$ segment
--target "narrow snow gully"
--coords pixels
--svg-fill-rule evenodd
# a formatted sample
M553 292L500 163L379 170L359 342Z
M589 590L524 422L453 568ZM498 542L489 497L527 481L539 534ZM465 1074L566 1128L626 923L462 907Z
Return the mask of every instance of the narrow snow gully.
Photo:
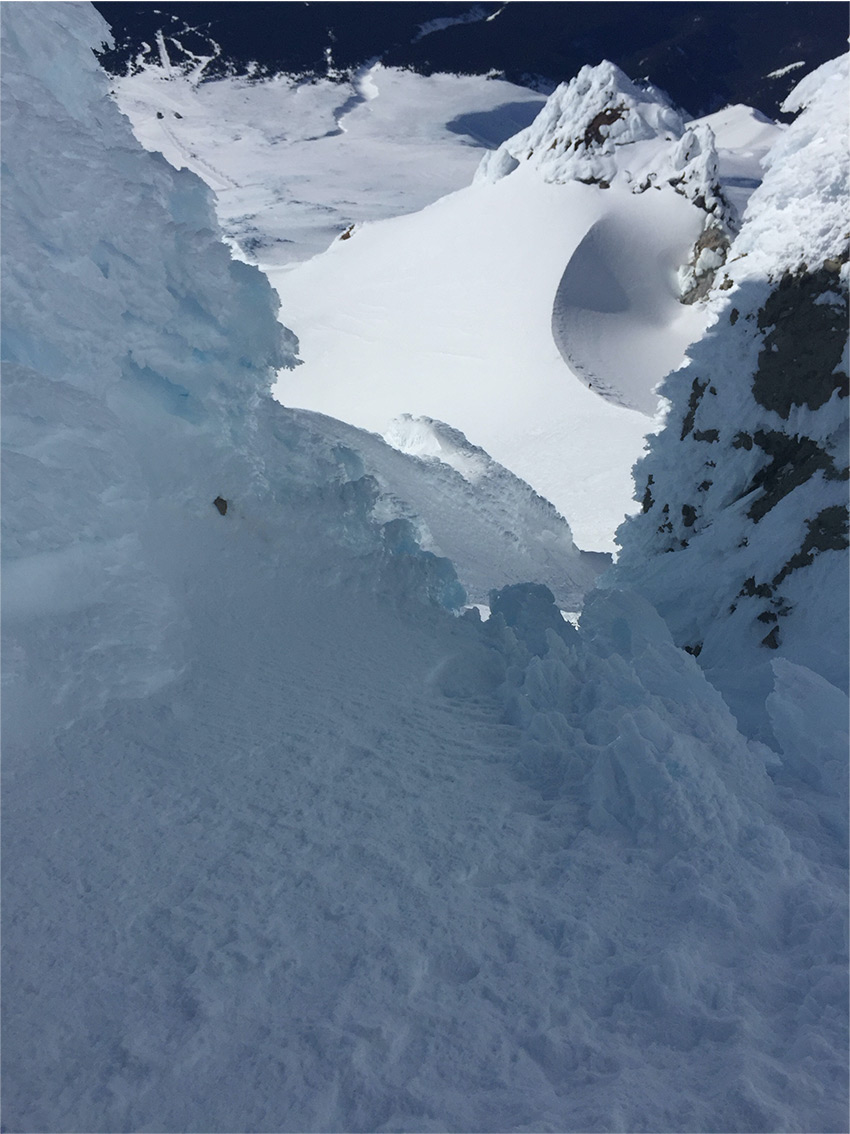
M259 270L234 260L216 236L212 197L198 178L136 147L92 54L108 28L87 3L1 4L3 109L3 1131L842 1131L847 1115L846 694L786 651L772 657L778 684L767 708L778 749L743 734L700 659L681 649L653 603L622 587L624 567L586 601L578 626L567 625L548 586L523 581L488 593L488 621L467 612L452 564L417 543L415 522L381 486L382 441L358 449L355 429L278 405L266 394L276 369L295 365L296 337L276 321L277 301ZM350 322L333 366L363 402L375 386L374 360L352 366L351 304L399 299L406 269L424 302L402 302L397 372L455 394L449 354L429 366L433 345L465 356L486 340L469 412L495 408L492 436L525 435L536 456L546 443L536 424L567 421L548 451L571 477L628 449L617 418L641 418L564 379L548 316L564 263L599 215L591 186L550 184L522 168L509 178L361 233L298 273ZM846 142L823 132L819 101L759 189L762 211L729 268L735 310L698 364L706 398L691 404L691 374L673 392L669 446L656 458L645 527L623 545L673 597L699 577L715 588L744 562L735 507L708 504L687 555L664 554L656 512L721 452L715 488L727 502L772 407L740 400L742 360L756 367L766 289L745 309L747 279L771 242L815 248L826 217L843 233L846 188L812 191L846 159ZM535 561L568 548L569 529L455 429L434 421L404 424L408 448L451 455L435 492L425 463L395 452L393 481L437 502L447 534L486 552L473 524L463 530L464 469L491 507L478 514L509 554L518 563L525 531ZM819 574L839 536L833 520L799 551L821 550L812 564L788 563L810 594L788 592L822 646L845 632L835 612L838 573ZM791 510L776 506L746 528L757 565L843 488L818 464ZM809 413L796 405L781 443L801 424L825 443L847 420L838 392ZM808 309L837 321L831 285L841 266L832 243L821 243L824 278ZM496 308L477 281L509 277L516 289ZM829 67L823 81L844 123L845 79ZM584 479L589 511L614 493ZM612 250L606 267L628 298L630 286ZM366 280L364 248L382 292L348 286ZM439 498L454 492L458 511L450 522ZM722 646L744 638L727 620Z

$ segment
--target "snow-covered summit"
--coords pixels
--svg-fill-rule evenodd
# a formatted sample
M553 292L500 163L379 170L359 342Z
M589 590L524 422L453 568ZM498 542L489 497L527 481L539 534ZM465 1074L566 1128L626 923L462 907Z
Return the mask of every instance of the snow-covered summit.
M710 128L699 123L688 127L683 116L662 91L650 84L636 85L613 63L605 61L595 66L584 66L574 79L557 87L533 123L483 159L476 178L493 182L511 173L522 162L530 162L546 181L561 183L574 180L607 188L617 182L628 185L635 194L668 184L710 213L727 219L732 215L718 185L714 136Z

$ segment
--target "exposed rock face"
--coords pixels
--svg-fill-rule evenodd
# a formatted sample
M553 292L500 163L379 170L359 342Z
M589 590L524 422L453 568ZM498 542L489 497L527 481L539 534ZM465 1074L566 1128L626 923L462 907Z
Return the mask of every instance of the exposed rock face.
M842 285L838 269L839 261L830 259L828 264L811 273L802 269L796 274L786 273L759 312L757 318L759 330L766 331L753 384L753 394L761 406L774 411L787 421L793 407L805 405L814 411L824 405L836 390L842 398L848 395L848 376L842 364L846 341L847 313L846 287Z
M807 107L774 149L763 185L753 194L741 231L730 247L721 277L707 295L714 320L704 338L690 349L687 364L668 378L662 392L671 402L667 424L635 471L644 511L619 529L622 552L614 577L643 591L667 618L677 642L694 653L733 706L743 711L743 691L772 682L769 660L778 654L812 669L836 685L846 685L847 556L848 404L847 352L848 284L846 205L848 182L845 58L824 66L802 83L787 108ZM758 733L761 721L742 722Z
M705 298L711 289L718 270L725 263L730 245L730 236L727 227L710 219L694 246L691 262L680 270L680 285L683 303L691 304Z

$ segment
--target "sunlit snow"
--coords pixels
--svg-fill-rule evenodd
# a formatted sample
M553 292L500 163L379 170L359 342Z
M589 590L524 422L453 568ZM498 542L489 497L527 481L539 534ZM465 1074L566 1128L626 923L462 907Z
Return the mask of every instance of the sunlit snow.
M240 249L267 270L302 345L303 367L282 376L275 393L284 404L306 407L393 438L393 419L404 414L447 421L552 502L566 517L580 547L611 551L615 527L633 510L631 469L660 405L653 390L703 328L704 312L681 304L678 271L687 263L705 217L666 186L667 176L681 177L689 159L677 145L686 125L660 92L636 88L612 65L592 70L543 105L539 94L497 80L441 75L428 78L372 64L346 82L230 79L199 84L198 68L145 66L113 86L142 143L200 174L216 191L219 220ZM712 115L694 127L716 138L720 180L734 209L741 212L760 175L760 159L780 128L741 106ZM587 192L572 180L584 166L566 164L554 141L586 126L610 98L635 109L610 127L612 140L602 164L633 187L652 180L662 190L645 195ZM489 181L504 177L500 154L518 152L535 147L539 178L517 172L495 187ZM500 146L468 189L483 147ZM616 410L587 397L581 383L614 403ZM328 258L317 255L342 234ZM692 196L709 182L698 174ZM516 133L541 110L534 126Z

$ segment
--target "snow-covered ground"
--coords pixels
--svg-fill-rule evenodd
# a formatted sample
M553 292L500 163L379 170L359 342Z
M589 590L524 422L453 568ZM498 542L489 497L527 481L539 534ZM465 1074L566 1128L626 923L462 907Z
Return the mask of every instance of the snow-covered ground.
M89 51L106 29L88 4L3 5L3 932L3 1128L8 1131L843 1130L847 1121L846 695L815 667L776 653L767 730L754 740L645 596L614 584L587 597L577 630L536 578L488 595L489 621L470 611L451 562L429 549L450 550L482 595L491 557L494 587L508 570L592 567L543 500L448 425L406 418L395 429L396 450L349 424L281 406L268 392L280 368L295 364L295 339L276 322L274 293L260 272L228 255L204 184L138 147ZM764 196L796 215L792 173L828 201L833 184L815 162L817 108L777 152ZM806 105L838 90L836 69L809 82ZM538 181L541 191L588 197L593 187ZM627 412L575 382L575 388L611 413ZM513 173L484 189L510 194ZM820 622L831 649L844 631Z
M442 75L427 78L373 64L346 82L230 79L198 84L202 58L193 68L148 66L114 82L115 95L144 145L197 172L216 192L218 217L228 235L266 270L282 299L285 319L298 335L304 366L282 375L275 394L285 404L313 409L393 439L393 419L404 414L446 421L550 500L566 517L581 548L611 551L615 527L633 510L631 469L660 405L652 390L705 325L702 308L682 305L678 270L687 264L706 215L665 183L668 175L682 177L689 159L675 149L685 124L661 94L635 88L621 73L603 71L542 107L540 95L498 80ZM716 132L721 183L739 209L760 178L759 159L781 129L742 106L713 115L698 127ZM609 155L565 164L555 140L585 130L601 107L617 99L634 108ZM503 176L522 146L537 152L531 167ZM482 152L501 145L486 173L469 185ZM601 175L601 168L615 184L610 193L575 181ZM633 188L649 177L663 191L637 195ZM616 407L586 395L585 384Z
M258 81L238 77L200 83L205 59L171 64L164 44L166 67L148 63L131 75L110 79L115 97L145 148L162 153L177 167L189 167L215 190L217 212L225 234L264 266L303 260L321 252L351 224L413 212L471 181L484 147L493 147L531 121L544 102L541 94L498 79L448 75L424 76L371 63L347 80L330 68L329 78L307 80L281 75Z
M843 689L848 681L847 479L848 475L848 289L847 202L850 191L850 125L847 114L847 56L802 81L786 108L803 112L771 150L763 183L752 195L745 222L709 299L710 324L706 335L690 349L686 366L669 377L663 390L673 403L668 429L652 439L649 456L635 469L645 508L618 533L623 546L618 580L640 589L665 617L680 645L699 650L700 661L750 733L763 726L765 702L776 676L770 659L773 649Z
M613 530L631 506L631 467L650 423L643 414L605 400L578 380L565 365L552 334L552 309L562 274L582 236L599 217L603 202L591 186L547 186L528 169L494 184L473 187L444 198L419 213L368 226L295 270L269 271L292 325L297 328L304 365L281 377L274 392L286 404L311 407L392 439L392 421L402 414L437 418L455 427L552 502L569 521L580 548L611 550Z

